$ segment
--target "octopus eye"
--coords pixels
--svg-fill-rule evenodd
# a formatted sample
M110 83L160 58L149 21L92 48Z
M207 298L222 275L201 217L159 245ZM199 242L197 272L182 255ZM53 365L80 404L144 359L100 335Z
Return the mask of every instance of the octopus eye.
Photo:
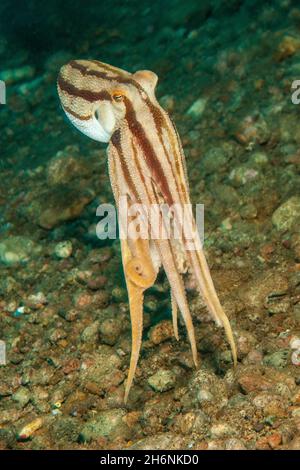
M119 102L123 101L124 95L121 91L115 91L114 93L113 91L112 97L114 101Z

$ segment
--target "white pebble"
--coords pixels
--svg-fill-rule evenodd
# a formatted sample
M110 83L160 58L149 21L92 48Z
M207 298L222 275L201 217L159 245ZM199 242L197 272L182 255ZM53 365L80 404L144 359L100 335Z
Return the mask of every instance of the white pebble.
M73 249L72 243L69 241L62 241L57 244L54 249L54 253L57 257L62 259L70 257L72 253Z
M207 101L207 99L201 98L200 98L194 102L190 107L187 112L187 116L188 115L194 118L199 118L203 113L205 109Z

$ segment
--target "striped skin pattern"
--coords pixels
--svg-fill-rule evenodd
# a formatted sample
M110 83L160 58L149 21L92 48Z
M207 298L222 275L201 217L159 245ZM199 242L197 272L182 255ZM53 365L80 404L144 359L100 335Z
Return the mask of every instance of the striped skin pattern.
M63 109L75 127L88 136L102 142L108 142L108 162L110 179L120 219L120 198L125 196L129 206L138 202L148 207L152 204L184 205L190 204L190 200L184 153L175 126L155 98L156 75L150 71L139 71L133 74L101 62L95 61L75 60L62 67L58 79L58 91ZM144 291L154 284L160 265L164 269L171 287L171 298L174 335L178 341L177 312L179 310L186 326L195 365L198 366L197 351L193 325L183 281L182 274L188 270L193 274L200 293L216 323L224 327L235 365L237 361L236 348L230 323L220 304L201 245L197 231L193 235L197 250L186 249L185 240L180 241L172 239L121 239L122 260L128 293L132 331L132 349L129 370L125 390L125 403L132 384L138 360L142 340ZM195 222L191 213L189 222L194 228ZM165 223L162 217L159 223Z

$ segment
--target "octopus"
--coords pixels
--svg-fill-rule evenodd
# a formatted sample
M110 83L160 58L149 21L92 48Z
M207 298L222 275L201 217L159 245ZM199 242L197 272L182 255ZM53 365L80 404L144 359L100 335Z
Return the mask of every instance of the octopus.
M168 114L160 105L155 96L155 90L158 78L154 71L142 70L132 73L96 60L73 60L61 68L57 83L58 92L63 110L73 125L85 135L99 142L109 143L107 150L109 175L118 214L119 224L122 223L122 209L120 201L125 200L129 208L138 204L146 210L152 207L175 207L170 217L172 226L179 220L179 207L191 207L185 157L179 136L175 126ZM170 285L170 290L174 336L178 341L178 310L187 329L194 364L198 368L198 355L194 327L185 288L183 275L188 271L193 277L198 290L212 317L219 326L223 326L231 349L234 366L237 362L237 356L235 342L229 320L222 307L215 289L198 231L195 228L195 217L190 209L184 225L191 230L184 230L181 238L175 238L174 234L169 237L153 236L147 225L146 232L147 236L120 237L122 260L128 294L131 326L131 355L124 398L126 404L133 381L141 348L143 327L143 307L144 293L155 283L160 267L164 269ZM167 223L163 211L157 211L156 223L161 230Z

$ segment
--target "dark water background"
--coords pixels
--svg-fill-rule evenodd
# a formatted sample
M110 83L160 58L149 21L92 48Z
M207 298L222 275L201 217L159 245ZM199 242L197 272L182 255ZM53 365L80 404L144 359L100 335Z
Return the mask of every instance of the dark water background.
M42 76L47 68L47 62L56 54L65 54L66 59L94 58L133 71L139 68L148 68L156 71L160 77L158 95L162 95L172 88L181 102L196 96L209 85L223 78L215 72L214 66L223 50L230 48L240 52L261 41L263 47L257 47L254 58L264 57L264 66L268 68L267 61L271 42L264 40L268 32L279 28L283 30L291 21L300 22L297 18L288 18L288 13L297 5L297 1L278 1L234 0L226 1L168 0L151 2L135 0L123 1L117 0L105 1L53 0L48 2L3 0L0 5L0 70L8 70L29 65L35 68L34 77ZM8 165L7 158L12 156L14 145L30 142L31 151L24 165L36 165L44 159L39 145L35 151L35 136L40 130L37 124L24 128L17 125L15 119L20 107L9 98L18 94L18 83L7 87L8 107L0 111L4 123L15 127L14 143L0 134L1 165ZM55 60L51 68L53 76L49 78L39 110L33 101L32 108L36 121L40 112L46 117L51 115L51 110L58 109L55 80L62 61ZM45 136L45 148L52 147L52 153L59 148ZM197 32L197 38L189 42L189 35ZM20 158L12 164L20 164Z
M151 48L151 38L155 46L163 28L183 28L183 38L190 31L205 25L206 21L217 22L219 27L217 33L226 34L228 43L238 39L239 34L250 26L252 21L256 20L266 8L274 8L274 13L261 23L267 30L280 22L283 26L286 20L284 16L276 14L276 8L281 2L274 1L238 0L230 0L225 2L218 0L205 0L201 1L193 0L156 0L152 2L135 0L120 1L116 0L95 1L69 0L64 1L54 0L43 2L36 0L27 1L9 0L3 0L0 5L0 31L7 42L5 50L1 55L1 66L5 67L14 62L14 54L21 50L27 50L27 60L38 65L45 57L62 48L76 51L85 40L90 42L86 55L97 50L92 40L95 33L103 27L118 31L105 46L103 51L98 48L99 53L109 55L109 43L114 54L123 53L122 43L128 45L125 55L130 55L135 49L144 50L144 54L151 56L154 52ZM172 47L167 40L160 37L160 42L165 47L164 51L166 55ZM298 1L289 1L289 8L297 7Z

